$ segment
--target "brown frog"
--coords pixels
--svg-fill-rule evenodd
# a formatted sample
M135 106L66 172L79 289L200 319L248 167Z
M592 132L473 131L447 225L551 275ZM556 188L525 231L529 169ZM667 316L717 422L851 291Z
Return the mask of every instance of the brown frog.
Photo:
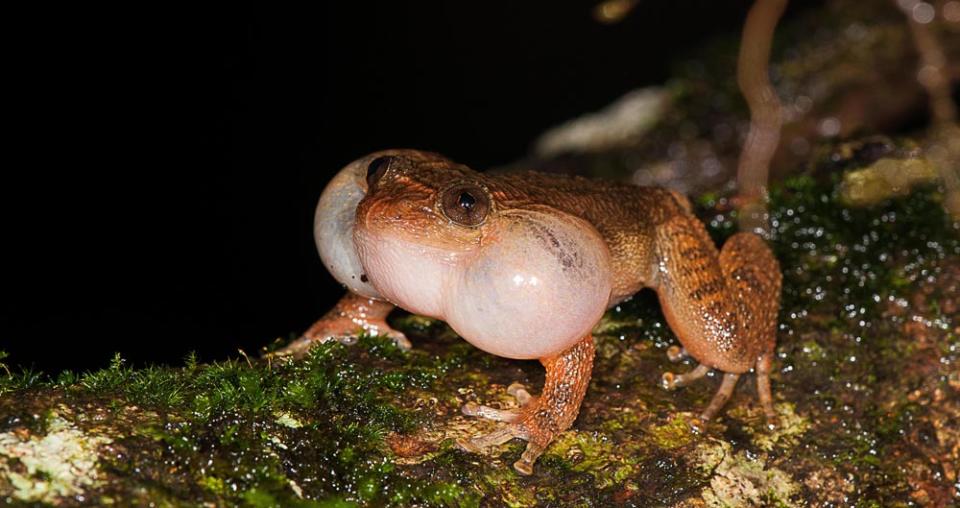
M546 369L545 387L537 397L514 385L507 390L521 402L520 410L501 410L470 403L463 407L463 413L505 422L497 431L457 443L469 452L520 437L529 443L514 468L525 475L556 435L573 425L591 377L594 349L591 331L607 309L644 288L655 289L668 322L684 347L667 351L672 361L690 354L700 365L686 374L664 373L662 382L668 390L688 384L716 369L724 373L721 386L700 418L711 419L730 397L740 375L756 367L758 396L769 422L774 419L769 377L773 358L781 276L777 260L760 237L747 233L736 234L718 251L685 197L665 189L542 173L483 174L435 154L411 150L390 150L371 154L348 165L327 185L317 209L315 231L321 258L334 276L351 292L285 352L302 353L312 342L351 335L360 329L392 336L402 347L410 347L407 339L384 321L394 306L446 321L460 336L484 351L507 358L540 360Z

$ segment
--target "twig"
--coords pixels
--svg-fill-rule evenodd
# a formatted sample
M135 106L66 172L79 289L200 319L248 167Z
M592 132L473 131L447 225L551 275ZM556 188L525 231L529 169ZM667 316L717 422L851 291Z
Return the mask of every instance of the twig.
M779 99L769 80L769 61L774 31L777 23L786 8L787 0L756 0L749 12L745 23L738 57L737 74L738 85L746 100L751 114L750 130L738 164L738 202L740 206L739 226L742 231L749 231L765 234L768 230L768 215L766 210L767 186L770 164L779 142L782 119L782 110Z

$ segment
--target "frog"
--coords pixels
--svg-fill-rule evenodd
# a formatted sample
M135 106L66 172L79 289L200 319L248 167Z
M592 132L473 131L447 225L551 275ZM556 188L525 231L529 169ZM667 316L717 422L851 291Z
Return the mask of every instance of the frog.
M386 318L395 307L446 322L460 337L484 352L511 359L538 360L547 372L540 395L532 395L520 384L511 384L506 391L518 401L517 409L500 409L471 402L462 405L463 415L499 421L493 432L457 440L457 447L473 453L519 438L528 443L513 467L521 474L532 475L534 463L556 437L573 425L589 386L595 349L593 331L606 311L646 288L655 291L665 319L681 343L667 349L667 357L674 362L690 356L698 365L686 373L663 372L661 386L671 390L691 384L715 370L722 374L721 385L699 417L704 423L714 418L731 396L741 375L755 370L758 399L768 422L775 423L770 377L774 355L782 275L776 257L761 237L748 231L735 234L718 250L687 198L673 190L584 177L528 171L498 173L480 172L435 153L409 149L376 151L344 166L324 189L316 209L314 238L324 266L349 290L340 302L281 353L301 356L314 343L354 336L359 331L389 336L402 348L412 347L406 336L388 325Z

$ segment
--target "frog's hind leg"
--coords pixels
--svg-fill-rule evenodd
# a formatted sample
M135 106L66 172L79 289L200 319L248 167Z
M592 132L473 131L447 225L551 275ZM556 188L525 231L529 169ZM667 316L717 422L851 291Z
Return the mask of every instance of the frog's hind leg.
M655 287L668 323L690 355L701 363L701 367L681 377L673 374L664 376L664 386L669 388L682 385L701 377L710 367L725 373L721 387L703 414L704 419L713 418L730 397L740 375L754 368L758 369L760 396L766 414L770 414L772 407L769 386L770 361L773 353L780 293L780 271L775 257L761 238L750 233L740 233L730 238L719 253L701 222L691 215L678 215L657 227L656 245L659 268Z
M528 443L520 459L514 463L514 468L523 475L532 474L534 463L558 434L571 426L577 416L591 376L594 353L593 337L589 335L578 343L557 356L540 359L546 370L546 380L540 397L533 397L516 384L507 389L523 404L519 410L507 411L471 404L464 406L463 411L467 415L483 417L505 422L501 427L491 433L471 438L457 440L457 446L466 451L476 452L489 446L502 444L514 438L525 439Z
M739 311L744 317L743 335L756 356L755 366L758 397L768 423L774 426L776 415L774 411L770 380L775 347L776 333L782 278L777 261L761 238L753 234L741 233L730 238L721 251L719 261L730 288L734 292L738 302Z

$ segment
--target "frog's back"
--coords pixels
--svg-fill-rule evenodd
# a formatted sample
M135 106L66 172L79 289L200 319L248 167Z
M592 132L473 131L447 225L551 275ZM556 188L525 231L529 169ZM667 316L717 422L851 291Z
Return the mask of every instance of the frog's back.
M497 201L506 208L521 209L545 206L582 218L593 225L605 240L611 253L615 270L614 301L619 301L633 294L650 283L656 262L654 248L655 228L676 215L689 213L689 203L677 193L660 187L643 187L621 182L547 173L525 172L488 176L490 189Z

